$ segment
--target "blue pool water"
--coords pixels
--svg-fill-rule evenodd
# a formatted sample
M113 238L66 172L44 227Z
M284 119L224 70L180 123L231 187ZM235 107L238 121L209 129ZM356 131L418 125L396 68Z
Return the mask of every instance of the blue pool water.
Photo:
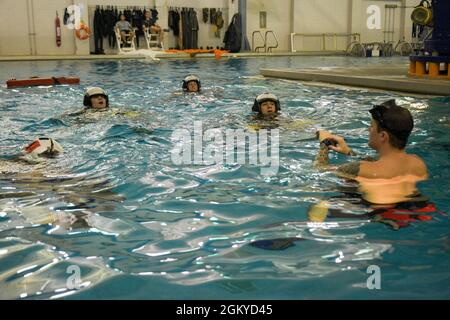
M336 298L351 299L450 298L449 255L449 216L436 213L432 221L417 223L396 231L381 223L369 223L363 219L336 219L325 229L308 226L308 210L311 205L342 193L349 183L330 174L318 172L312 165L318 146L311 138L314 128L324 128L346 137L350 145L360 154L374 154L367 144L370 105L393 97L412 112L416 122L408 151L420 155L429 167L430 179L420 184L420 191L431 199L442 212L449 212L450 101L442 98L423 98L370 90L311 86L289 81L260 78L258 70L263 67L324 67L407 63L404 58L362 60L343 57L292 57L215 60L151 61L143 60L93 61L0 62L0 80L33 76L80 76L82 85L9 89L0 86L0 144L3 158L8 158L37 136L48 135L57 139L66 150L60 158L50 160L43 170L50 179L22 172L22 177L1 176L0 185L0 299L90 298L161 299L287 299ZM280 128L280 166L277 176L261 176L260 168L254 165L174 165L170 153L174 146L173 130L183 128L192 130L194 121L203 121L203 128L246 128L254 96L269 90L281 98L282 110L292 118L304 120L305 125L294 129ZM123 116L106 113L100 117L71 118L60 115L81 109L83 90L96 84L108 90L111 106L127 111L137 111ZM198 95L179 95L182 78L190 72L200 75L204 91ZM268 250L250 245L250 241L293 238L298 240L283 250ZM381 273L381 290L369 290L366 285L369 265L379 266ZM343 157L332 155L333 164L344 161Z

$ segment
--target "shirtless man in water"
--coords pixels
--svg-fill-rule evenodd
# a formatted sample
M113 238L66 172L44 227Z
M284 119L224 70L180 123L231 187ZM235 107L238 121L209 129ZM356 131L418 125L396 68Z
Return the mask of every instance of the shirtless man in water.
M426 179L428 176L427 166L421 158L416 155L406 153L405 149L409 137L414 125L412 116L407 109L396 105L395 100L390 100L375 106L370 111L372 117L371 124L369 128L369 140L368 145L377 152L379 158L375 161L360 161L348 163L337 167L337 171L355 178L358 177L370 179L391 179L400 176L412 175ZM328 154L330 150L351 156L353 152L342 137L330 133L325 131L319 131L318 135L320 142L319 152L316 159L316 163L320 167L328 166Z

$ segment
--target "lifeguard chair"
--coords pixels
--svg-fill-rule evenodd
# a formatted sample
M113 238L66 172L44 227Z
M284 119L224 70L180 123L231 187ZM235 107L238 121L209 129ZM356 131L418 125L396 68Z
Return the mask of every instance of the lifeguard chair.
M158 34L154 34L150 32L150 28L148 28L144 33L145 39L147 43L147 46L149 50L164 50L163 45L163 44L160 40L160 35ZM161 47L158 46L161 45Z
M125 41L122 41L122 38L119 29L115 28L115 32L119 53L126 52L135 51L136 49L135 41L136 35L136 29L133 36L131 33L126 33Z

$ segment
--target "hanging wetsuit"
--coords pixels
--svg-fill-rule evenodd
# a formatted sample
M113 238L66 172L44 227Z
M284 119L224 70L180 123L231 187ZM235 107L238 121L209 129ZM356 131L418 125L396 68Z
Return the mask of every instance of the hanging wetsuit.
M125 15L127 22L128 20L131 24L132 20L132 14L130 10L126 9L127 10L124 10L123 14Z
M219 38L221 37L220 32L221 28L223 28L224 24L224 20L222 14L222 13L219 9L216 13L216 17L215 22L216 28L215 37Z
M215 8L211 8L210 11L210 23L212 26L212 31L215 35L217 33L216 18L217 12Z
M103 48L103 29L104 27L103 22L103 18L99 7L97 7L94 13L93 27L94 29L94 38L95 54L100 54L104 53Z
M118 20L118 13L116 8L110 8L112 9L108 9L107 19L108 23L107 22L108 37L108 41L110 48L115 48L116 42L116 38L114 28L115 25Z
M210 11L210 24L215 25L216 14L216 10L215 8L211 8Z
M227 50L234 53L239 51L241 50L242 38L242 22L240 13L237 13L232 17L231 22L225 34L223 42L225 43L225 50Z
M180 34L180 27L179 23L181 18L180 13L177 11L173 11L173 32L174 36L179 36Z
M190 9L187 9L185 14L186 18L186 23L185 30L187 35L186 43L187 49L193 49L192 44L193 33L192 30L192 18L191 20L192 12L192 8L188 8Z
M173 11L171 8L168 13L168 27L173 30L174 29L173 26Z
M198 49L198 37L199 25L197 17L197 12L193 9L191 8L189 17L190 15L189 23L190 21L191 41L191 49Z
M184 12L184 26L183 33L185 36L184 40L185 38L184 45L185 49L191 49L191 40L190 21L190 15L189 10L191 9L186 8L186 9Z
M155 24L158 19L158 11L156 9L152 9L150 10L151 12L153 21L155 21Z
M207 8L203 8L202 11L203 18L203 22L206 23L208 22L209 9Z
M183 11L179 12L178 11L179 18L180 16L179 23L179 32L178 45L180 48L181 49L185 49L183 45L185 36L183 27L184 23L184 18Z
M108 34L108 27L107 23L108 19L107 14L108 16L107 10L103 9L103 7L102 5L101 11L102 19L102 23L104 27L103 28L103 38L107 38Z
M135 37L137 46L139 49L139 36L142 35L143 35L142 24L142 11L138 9L134 9L132 15L132 27L133 27L137 29L135 32Z
M185 8L184 9L183 13L182 11L183 21L183 48L186 49L191 49L191 35L190 28L189 9Z
M181 49L187 49L186 44L186 38L187 38L185 26L186 21L185 14L185 8L182 8L181 12L180 13L180 31L181 45Z

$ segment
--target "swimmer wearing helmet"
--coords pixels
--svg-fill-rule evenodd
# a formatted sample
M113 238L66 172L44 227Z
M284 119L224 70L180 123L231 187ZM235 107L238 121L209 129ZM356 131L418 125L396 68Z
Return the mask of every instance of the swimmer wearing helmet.
M99 87L89 87L86 91L83 98L83 109L73 113L65 114L68 116L79 116L84 114L91 113L104 112L109 111L111 115L121 115L126 116L132 118L136 117L140 114L136 111L122 111L116 108L111 108L109 104L109 97L106 91Z
M281 103L277 96L271 93L262 93L255 98L252 108L253 113L251 120L256 122L249 124L249 128L253 130L266 129L274 129L280 127L290 130L303 131L307 127L311 126L313 122L311 121L299 119L292 119L281 114ZM310 133L312 139L314 135L313 132Z
M86 91L84 95L83 102L83 109L73 113L67 114L70 116L77 116L85 113L89 111L104 111L109 109L109 99L108 95L105 90L99 87L89 87Z
M185 92L189 92L190 93L195 92L199 92L201 88L200 78L194 75L189 75L183 80L182 87Z
M274 94L268 93L259 94L255 99L252 109L253 112L257 112L257 117L262 118L260 117L267 118L273 118L277 116L281 110L280 103L279 99Z
M46 137L42 137L35 140L29 144L23 149L22 153L7 159L0 159L0 174L5 175L12 174L16 176L20 176L29 177L29 173L32 172L39 174L39 172L46 169L46 163L45 159L53 158L60 154L64 151L61 145L54 139Z

